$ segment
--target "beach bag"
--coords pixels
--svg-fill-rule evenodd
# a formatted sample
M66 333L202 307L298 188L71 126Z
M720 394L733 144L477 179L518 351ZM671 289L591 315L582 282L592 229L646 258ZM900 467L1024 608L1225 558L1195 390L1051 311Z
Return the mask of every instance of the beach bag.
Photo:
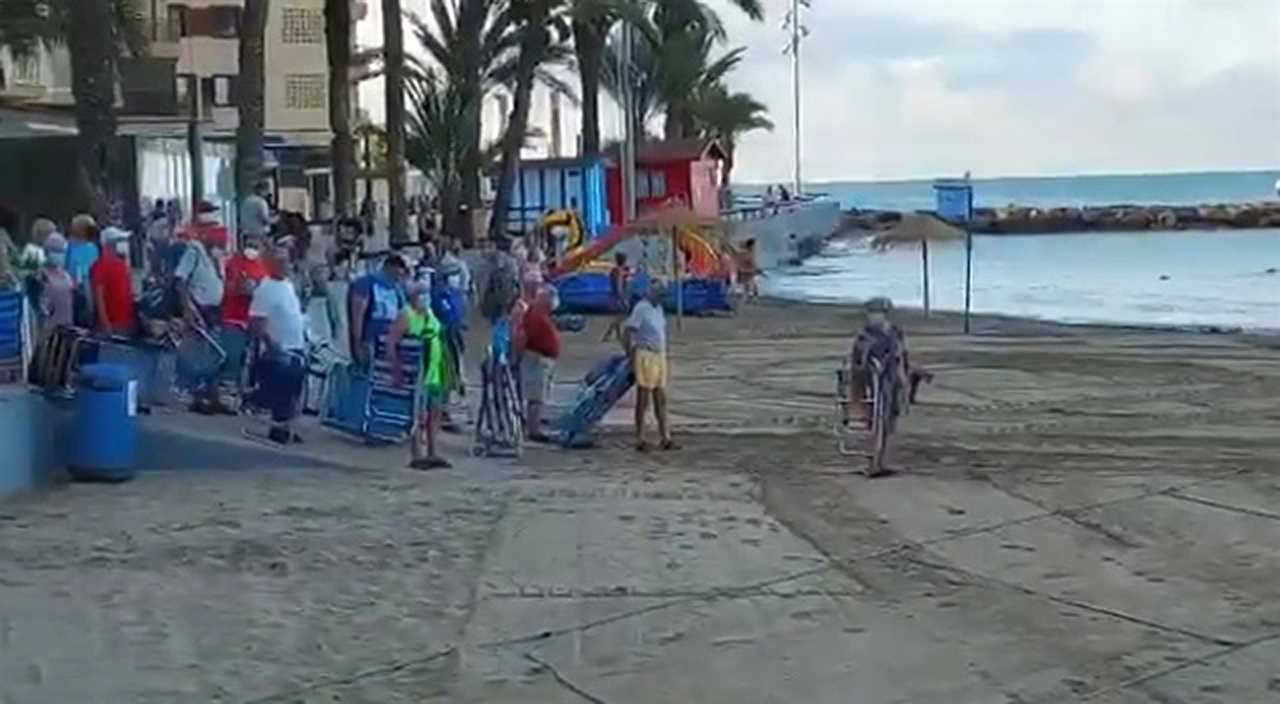
M494 320L506 314L519 297L520 293L519 271L507 260L503 257L488 278L485 290L481 297L481 310L483 315L490 320Z

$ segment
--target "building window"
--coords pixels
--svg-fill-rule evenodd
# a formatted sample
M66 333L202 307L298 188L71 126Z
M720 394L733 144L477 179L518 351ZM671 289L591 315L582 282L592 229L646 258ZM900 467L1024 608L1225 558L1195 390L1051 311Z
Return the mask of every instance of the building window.
M636 197L642 199L652 199L665 198L667 194L665 172L661 170L637 170L636 175Z
M285 78L285 104L287 109L294 110L303 110L326 109L326 90L327 78L325 74L287 74Z
M182 114L189 115L192 111L192 102L195 96L193 88L196 80L195 76L191 74L178 74L176 77L176 102L178 107Z
M323 44L325 27L324 16L322 10L307 8L287 7L283 9L281 30L283 44Z
M169 41L177 41L182 37L187 35L187 6L176 4L169 4L167 9L164 38Z
M238 76L226 75L215 75L212 79L212 104L216 107L232 107L236 105L237 101Z
M240 7L216 6L208 9L205 21L207 25L207 31L201 33L214 38L234 39L239 37L240 30L241 11Z
M14 59L14 78L16 84L24 84L39 85L41 81L41 61L34 49L27 53Z

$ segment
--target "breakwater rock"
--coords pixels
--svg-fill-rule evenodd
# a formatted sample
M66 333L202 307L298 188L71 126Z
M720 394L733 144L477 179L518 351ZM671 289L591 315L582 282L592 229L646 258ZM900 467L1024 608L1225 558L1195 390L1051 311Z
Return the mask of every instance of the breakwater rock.
M975 233L994 234L1037 234L1094 231L1132 231L1157 230L1280 228L1280 201L1246 204L1220 204L1196 206L1126 205L1044 208L1038 207L975 208L972 229ZM904 215L898 211L853 209L846 212L841 230L887 230L897 226Z

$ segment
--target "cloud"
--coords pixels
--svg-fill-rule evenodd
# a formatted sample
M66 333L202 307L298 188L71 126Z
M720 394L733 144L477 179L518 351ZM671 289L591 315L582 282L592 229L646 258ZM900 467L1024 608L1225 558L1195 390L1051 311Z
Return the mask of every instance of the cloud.
M805 20L812 32L804 44L804 158L806 178L817 180L928 177L972 171L979 175L1123 172L1276 167L1280 156L1280 3L1275 0L1160 0L1156 2L1115 2L1111 0L896 0L814 0ZM753 23L722 0L709 0L725 20L732 46L747 46L746 59L730 79L733 89L749 91L769 107L776 130L748 134L741 142L734 176L747 181L783 181L791 175L792 127L789 59L781 54L786 37L779 27L784 0L766 0L767 21ZM376 117L382 115L381 90L375 83L362 90L363 105ZM606 137L617 136L621 124L616 108L605 100L602 123ZM375 1L371 20L361 24L361 40L376 45L380 34ZM563 123L566 144L572 144L578 132L578 112L567 108ZM537 96L532 124L547 126L546 96ZM406 8L423 9L427 0L405 0ZM487 105L485 119L497 113Z
M1074 18L1062 14L1063 3L1007 0L943 5L922 0L900 3L892 14L880 4L816 2L807 24L815 29L805 46L805 165L807 177L819 180L939 176L971 170L984 175L1275 167L1280 155L1280 3L1167 1L1157 12L1142 3L1077 3ZM790 95L786 59L761 48L763 40L777 40L777 29L730 21L730 34L750 47L745 63L733 80L736 87L754 92L770 107L779 129L774 133L754 133L744 138L736 172L743 180L782 180L789 174L791 127Z

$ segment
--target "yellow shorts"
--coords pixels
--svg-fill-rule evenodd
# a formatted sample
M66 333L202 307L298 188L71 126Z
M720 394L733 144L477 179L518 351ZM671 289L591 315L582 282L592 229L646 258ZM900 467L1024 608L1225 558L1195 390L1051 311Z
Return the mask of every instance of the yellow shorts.
M664 353L645 350L635 350L634 371L637 387L643 389L665 389L667 382L667 361Z

